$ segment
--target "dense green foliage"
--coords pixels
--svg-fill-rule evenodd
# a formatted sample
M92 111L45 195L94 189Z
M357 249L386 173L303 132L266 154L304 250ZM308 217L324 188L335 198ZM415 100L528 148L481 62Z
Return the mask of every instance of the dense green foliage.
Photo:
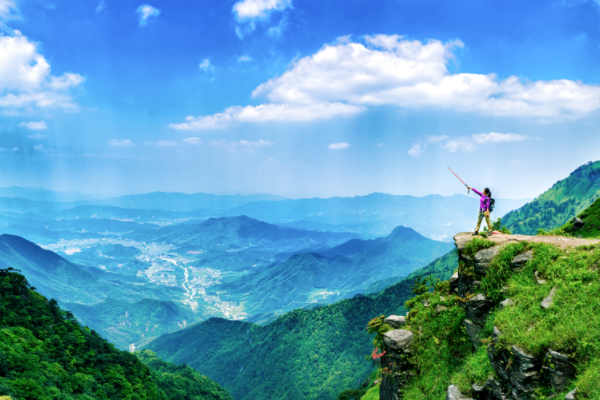
M365 328L374 314L404 314L403 304L411 295L412 286L417 273L375 295L356 297L313 309L301 309L289 312L264 326L238 321L232 321L214 318L179 331L159 337L145 346L168 361L190 365L227 388L236 400L268 400L275 399L302 400L307 399L334 400L340 392L355 387L366 379L373 370L373 363L364 359L372 350L371 341ZM457 255L453 251L445 256L446 260L434 262L419 273L431 271L446 279L457 269Z
M569 234L586 238L593 238L600 237L600 199L596 199L585 211L576 216L584 221L584 227L576 228L571 220L561 228L565 232Z
M63 306L73 313L81 324L93 327L103 337L109 340L120 348L126 350L132 344L148 338L157 336L183 328L199 320L189 308L185 308L171 301L163 301L147 299L132 303L114 299L107 299L90 306L81 304L67 303Z
M234 400L226 390L208 378L192 368L185 365L176 365L162 360L156 356L156 354L148 350L135 353L141 361L145 363L151 370L153 379L165 394L167 400Z
M74 399L89 400L96 399L159 400L176 399L163 391L169 389L169 378L163 374L171 371L179 387L207 388L217 395L210 397L186 397L191 400L201 400L231 399L215 383L197 379L193 374L176 372L182 368L168 365L154 373L133 354L118 350L94 331L80 325L70 312L61 310L55 300L48 300L31 288L24 277L13 270L1 269L0 277L0 395L8 395L18 400L65 400ZM150 363L163 367L159 361Z
M550 189L531 202L516 210L507 213L503 218L505 223L512 233L534 235L539 229L550 230L561 226L566 223L577 214L583 211L600 196L600 161L595 162L583 165L575 170L570 176L558 182Z

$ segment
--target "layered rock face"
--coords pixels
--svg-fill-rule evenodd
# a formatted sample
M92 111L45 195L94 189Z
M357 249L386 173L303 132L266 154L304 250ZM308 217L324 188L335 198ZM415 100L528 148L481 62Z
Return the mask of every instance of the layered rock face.
M492 341L487 348L488 358L499 379L490 378L483 386L474 385L472 389L476 399L495 400L513 399L517 400L528 399L544 380L558 392L564 390L569 380L575 377L576 370L573 359L550 349L544 357L535 357L514 346L507 348L501 345L502 332L494 326ZM476 292L481 280L486 274L494 259L507 244L524 241L549 243L559 247L578 246L599 243L593 240L546 236L505 235L493 235L490 239L496 244L492 248L481 250L471 257L464 253L466 243L473 238L472 233L459 233L454 238L460 261L466 268L460 269L450 281L451 287L463 298L469 298L463 303L466 313L464 325L475 349L481 345L479 334L485 324L493 305L482 292L472 296ZM512 261L512 268L516 272L533 258L533 251L527 251L515 257ZM549 294L539 306L546 309L552 305L555 288L548 288ZM447 399L464 398L455 386L449 386ZM507 297L498 307L511 307L515 303ZM538 284L546 284L544 280L538 278ZM463 273L467 271L475 271L475 274Z
M506 400L510 399L519 400L532 399L535 391L542 385L552 387L556 393L563 391L576 374L575 360L565 355L550 349L542 356L535 357L516 346L507 345L502 339L503 335L498 328L494 327L491 340L486 349L489 361L496 373L497 378L490 378L482 385L473 385L470 396L463 395L455 384L448 387L446 400L474 400ZM515 304L509 297L499 304L494 304L478 289L493 263L494 259L507 244L525 241L532 243L540 242L552 244L562 248L593 244L600 242L595 240L545 236L507 235L494 235L489 239L494 242L494 246L480 251L472 256L465 254L465 246L473 237L470 232L457 234L454 238L459 257L459 271L449 279L451 290L465 300L461 304L466 314L464 325L475 351L482 344L479 335L485 324L491 311L497 308L511 307ZM404 329L405 317L391 316L384 321L396 329L384 334L386 356L382 358L384 376L380 390L380 400L403 400L402 390L414 373L409 362L413 333ZM530 250L515 256L511 263L513 271L518 272L535 254ZM548 286L548 295L540 305L541 309L551 307L556 289ZM567 394L566 400L576 398L576 391ZM543 279L537 278L538 284L543 285L547 283Z

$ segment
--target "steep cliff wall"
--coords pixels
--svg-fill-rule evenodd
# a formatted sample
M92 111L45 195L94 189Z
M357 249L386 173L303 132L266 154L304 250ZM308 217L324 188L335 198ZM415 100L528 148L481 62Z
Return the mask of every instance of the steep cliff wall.
M549 399L600 398L600 266L600 247L597 240L547 236L495 235L489 239L475 238L469 233L461 233L454 237L459 257L459 271L448 281L422 281L413 288L414 298L405 303L410 310L406 317L388 316L382 328L384 354L382 358L383 380L380 389L380 400L423 399L457 400L462 399Z

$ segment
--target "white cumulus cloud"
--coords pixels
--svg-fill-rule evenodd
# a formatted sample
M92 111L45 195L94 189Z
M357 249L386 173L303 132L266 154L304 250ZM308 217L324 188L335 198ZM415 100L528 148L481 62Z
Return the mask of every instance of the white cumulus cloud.
M336 142L338 143L333 143L328 145L328 148L334 150L341 150L349 148L351 146L349 143L345 142Z
M27 122L23 122L18 125L26 128L30 130L44 130L48 128L45 122L43 121L31 121Z
M272 11L281 11L292 6L291 0L241 0L234 4L233 11L238 20L261 18L266 18Z
M150 18L157 18L160 14L160 10L148 4L144 4L139 6L136 10L138 14L139 25L143 27L147 25Z
M248 62L252 60L253 59L249 56L247 55L243 55L238 58L238 62Z
M106 143L111 146L119 146L124 147L133 145L133 142L129 139L122 139L120 140L114 139L111 140Z
M0 94L0 107L15 108L55 107L76 109L70 90L82 83L84 79L81 75L73 73L66 73L60 76L51 76L50 65L44 57L37 51L37 45L31 42L16 29L11 36L0 36Z
M498 116L535 118L548 121L579 118L600 110L600 86L570 80L526 81L514 76L501 80L493 74L449 73L448 63L454 59L454 50L465 45L457 40L447 42L410 40L398 35L364 36L363 42L353 41L348 37L324 46L314 54L294 61L287 71L258 86L252 93L253 98L266 98L267 103L257 106L233 106L220 113L197 117L187 117L186 122L169 125L175 129L218 129L242 122L291 121L323 119L341 115L356 114L370 107L393 106L408 110L427 108ZM448 149L469 148L472 144L461 144L455 141L446 144ZM449 139L445 136L429 137L429 144ZM491 136L481 137L468 140L493 140ZM422 151L427 143L422 143Z
M181 130L205 130L226 128L233 125L246 122L291 121L308 121L322 119L327 119L333 116L346 115L353 115L363 111L363 107L339 103L327 103L323 104L296 105L280 104L265 104L257 106L248 106L244 107L238 106L227 108L224 112L206 116L201 116L197 117L189 116L184 119L187 122L171 124L169 126L174 129Z
M552 118L576 118L600 109L600 86L570 80L524 81L515 76L500 81L494 74L449 73L447 63L454 58L453 49L465 46L459 41L444 42L433 40L424 43L417 40L409 40L397 35L365 36L365 43L339 43L326 45L315 54L297 60L287 72L260 85L253 93L253 97L266 96L270 101L303 104L314 102L344 102L360 105L393 105L404 108L434 107L465 112L477 112L489 115Z

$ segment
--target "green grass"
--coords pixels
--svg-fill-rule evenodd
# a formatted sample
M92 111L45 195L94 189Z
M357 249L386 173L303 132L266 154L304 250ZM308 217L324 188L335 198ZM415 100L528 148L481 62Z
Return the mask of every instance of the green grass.
M486 238L481 237L477 236L467 242L463 251L463 255L471 257L481 250L489 248L494 246L495 244L494 242Z
M574 228L572 219L560 228L567 233L574 236L580 236L586 238L596 238L600 237L600 199L599 199L577 216L584 221L584 226L578 229Z
M379 392L380 388L380 385L376 385L368 390L367 393L359 400L379 400L380 398Z

